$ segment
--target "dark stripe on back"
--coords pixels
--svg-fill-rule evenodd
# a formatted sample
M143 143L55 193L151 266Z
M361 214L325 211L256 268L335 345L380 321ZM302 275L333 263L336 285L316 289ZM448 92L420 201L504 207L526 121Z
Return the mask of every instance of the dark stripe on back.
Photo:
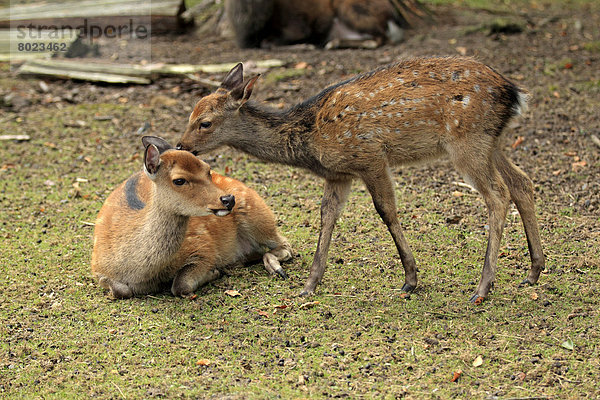
M137 188L139 181L140 174L136 174L127 180L125 187L125 193L128 206L132 209L136 210L140 210L145 207L145 203L138 197L137 192Z

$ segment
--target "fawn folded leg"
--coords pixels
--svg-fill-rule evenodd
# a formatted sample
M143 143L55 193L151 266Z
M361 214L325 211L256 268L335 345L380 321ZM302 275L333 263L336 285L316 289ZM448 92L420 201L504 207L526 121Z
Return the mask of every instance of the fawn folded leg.
M324 273L331 238L335 224L346 202L351 186L351 180L344 180L336 181L326 180L324 190L321 206L321 229L318 241L317 249L315 253L309 276L300 295L305 296L313 293L317 285L321 280Z
M405 273L405 282L402 288L404 292L411 292L417 287L417 270L415 260L409 245L404 236L403 231L397 217L397 212L395 194L391 178L389 174L389 170L386 167L383 171L374 171L368 174L363 174L362 178L366 185L371 195L375 208L386 225L393 239L399 253Z
M510 195L518 210L521 217L527 239L531 262L531 267L528 276L523 282L525 284L534 284L538 281L539 276L545 265L545 258L543 253L537 220L535 210L533 184L530 178L521 170L505 157L506 156L499 151L494 154L494 160L499 171L509 189Z
M182 268L178 271L173 281L171 291L176 296L186 297L192 295L194 291L203 285L218 278L223 274L214 266L214 262L208 262L210 261L198 257L193 261L189 262Z
M117 299L125 299L133 297L133 291L127 284L115 281L105 276L99 277L99 282L100 286L104 288L109 290L112 296Z
M274 275L276 274L286 280L288 276L279 263L291 259L292 255L292 249L289 243L282 235L275 231L277 246L266 252L263 256L263 263L268 272Z

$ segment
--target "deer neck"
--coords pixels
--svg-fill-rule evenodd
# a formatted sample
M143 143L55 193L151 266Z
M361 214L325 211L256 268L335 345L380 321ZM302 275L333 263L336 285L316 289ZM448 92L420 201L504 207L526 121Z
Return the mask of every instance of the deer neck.
M326 172L316 156L312 144L311 136L315 129L316 109L314 105L299 104L285 111L279 111L258 106L247 102L239 111L240 121L238 120L239 134L227 144L232 147L252 155L264 161L278 163L306 168L323 177Z
M161 265L168 262L177 252L180 248L185 237L189 220L189 217L178 215L169 210L154 198L153 204L148 204L149 209L142 227L138 233L139 240L131 241L136 244L136 248L132 249L136 254L140 254L146 261L149 265Z

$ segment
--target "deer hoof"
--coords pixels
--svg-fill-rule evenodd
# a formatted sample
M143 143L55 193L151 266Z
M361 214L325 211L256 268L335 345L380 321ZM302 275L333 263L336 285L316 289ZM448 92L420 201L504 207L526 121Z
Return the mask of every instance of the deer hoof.
M417 286L410 285L412 284L405 283L401 289L404 292L408 293L413 292L416 287Z
M484 299L484 297L477 294L475 294L470 298L470 302L474 304L475 305L479 305L483 303Z
M275 272L283 279L287 279L288 277L287 273L281 268L280 268Z

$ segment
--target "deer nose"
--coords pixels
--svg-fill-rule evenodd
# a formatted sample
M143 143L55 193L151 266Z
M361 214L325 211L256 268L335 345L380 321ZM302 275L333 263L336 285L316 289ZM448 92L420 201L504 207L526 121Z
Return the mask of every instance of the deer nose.
M229 194L230 195L221 196L220 199L222 203L227 209L227 210L231 211L235 205L235 198L233 195Z
M183 150L182 144L181 143L177 143L176 148L176 150Z

